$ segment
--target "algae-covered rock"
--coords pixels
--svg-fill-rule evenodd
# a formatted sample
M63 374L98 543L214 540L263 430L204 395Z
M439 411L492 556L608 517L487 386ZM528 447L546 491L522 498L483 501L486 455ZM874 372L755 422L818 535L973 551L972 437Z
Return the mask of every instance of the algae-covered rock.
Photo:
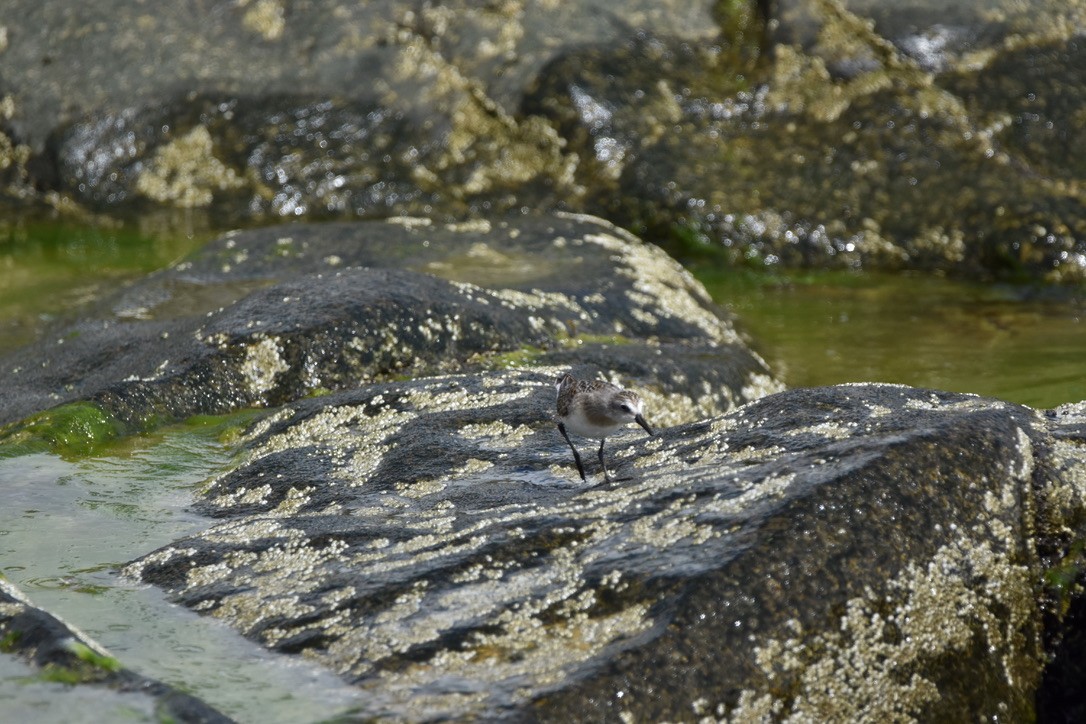
M276 406L308 396L390 378L506 367L535 359L571 359L568 353L581 348L601 367L651 382L673 423L720 412L779 388L761 359L747 347L724 312L713 305L701 285L661 251L598 219L565 215L447 226L416 218L354 224L304 225L231 233L186 260L119 291L75 322L0 361L9 388L0 403L0 423L25 422L7 431L8 442L43 440L70 453L92 448L99 433L110 437L199 414L221 413L249 406Z
M506 113L513 112L525 81L563 48L625 35L641 26L693 40L715 38L715 1L629 0L607 4L510 2L497 4L454 1L421 5L411 0L386 0L364 3L331 2L307 5L302 12L283 2L215 2L199 14L183 6L149 6L137 0L103 0L91 6L74 7L59 0L13 0L8 4L0 46L5 62L0 88L9 98L5 112L14 134L25 139L37 153L50 133L88 113L105 113L166 103L187 93L221 92L233 96L287 96L298 93L347 99L383 93L394 103L423 104L450 87L474 83Z
M134 108L107 117L91 116L58 129L48 140L48 154L56 159L57 186L88 206L101 211L142 210L156 204L188 209L207 209L220 224L257 218L383 217L394 214L461 216L473 210L496 213L530 204L536 206L569 183L569 168L575 161L561 153L560 140L542 124L519 124L480 103L463 82L453 87L432 91L425 109L403 107L407 100L393 105L375 88L356 97L296 95L250 96L204 95ZM418 97L402 92L411 102L422 103ZM374 71L378 75L392 75L388 69Z
M122 217L154 212L179 223L216 226L276 218L426 216L447 221L517 211L558 209L599 214L681 255L709 254L728 264L931 270L973 277L1077 283L1086 279L1086 207L1077 139L1084 126L1080 6L1048 0L994 4L812 0L677 3L630 0L608 6L580 3L333 3L291 14L275 2L224 5L212 28L191 13L121 0L72 11L65 3L19 1L9 24L0 89L0 195L35 209L43 204ZM44 33L56 36L46 63L34 38Z
M578 3L418 3L408 0L361 3L319 3L294 12L282 1L218 2L204 12L118 0L77 8L58 2L15 1L5 16L0 118L0 157L6 145L18 149L19 186L28 194L60 192L97 211L126 214L160 206L187 209L186 215L210 214L218 223L268 217L489 213L575 200L581 191L569 183L576 160L548 125L514 115L524 85L560 49L625 35L646 26L692 39L715 38L714 2L627 0L606 6ZM40 38L50 39L44 58Z
M80 718L86 720L103 720L119 716L131 717L137 713L145 716L147 720L170 721L188 724L226 724L231 720L193 695L179 691L161 682L147 678L127 668L92 639L51 614L37 607L10 583L0 578L0 656L12 655L26 661L40 680L67 684L51 693L54 698L66 698L78 701ZM20 709L7 701L5 708L7 716L16 716ZM106 689L96 698L85 690L91 685ZM64 704L57 704L58 711Z
M1066 40L1076 34L1084 10L1079 4L1051 0L997 1L985 4L965 1L909 0L902 2L881 2L877 0L775 0L776 21L771 28L776 43L798 46L824 62L836 72L848 75L862 72L876 66L891 45L908 61L926 70L936 70L980 65L1002 50L1054 39ZM867 35L872 30L886 40L879 47L869 44Z
M736 64L724 48L661 36L578 49L550 63L526 95L524 110L549 117L583 161L577 168L589 209L661 243L678 256L708 254L731 264L938 270L975 277L1081 282L1086 276L1086 198L1081 189L1081 159L1068 140L1081 134L1085 96L1079 68L1081 40L1068 32L1082 11L1042 2L1028 12L1008 8L1006 17L963 12L957 20L976 23L962 31L961 46L919 61L915 5L817 2L784 3L776 37L783 42L760 64ZM815 35L789 23L798 4L817 29ZM928 9L929 28L953 22L942 5Z
M179 603L223 620L269 648L319 661L365 691L369 702L356 715L407 720L498 718L547 721L816 719L821 721L1030 719L1043 667L1045 553L1082 508L1085 457L1081 444L1055 447L1050 421L1026 408L977 397L884 385L854 385L779 393L710 420L663 429L653 439L633 430L609 446L616 482L581 484L552 421L554 367L385 383L291 405L251 429L240 465L209 483L199 509L225 521L132 562L125 573L164 588Z

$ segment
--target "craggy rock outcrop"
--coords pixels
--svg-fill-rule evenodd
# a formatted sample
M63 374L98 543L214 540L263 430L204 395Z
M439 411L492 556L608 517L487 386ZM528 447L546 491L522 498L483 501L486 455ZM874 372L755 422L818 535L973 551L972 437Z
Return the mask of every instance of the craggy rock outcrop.
M1064 489L1062 505L1068 526L1055 551L1063 557L1045 573L1052 595L1053 602L1048 630L1048 648L1050 654L1037 700L1037 721L1042 722L1059 722L1076 721L1086 715L1086 701L1082 695L1080 683L1086 675L1086 663L1082 654L1086 640L1086 598L1082 595L1086 573L1086 514L1077 504L1078 497ZM1086 471L1076 463L1086 445L1086 402L1062 406L1047 413L1053 432L1053 447L1063 464L1058 474L1076 490L1086 489Z
M714 254L727 261L764 265L941 270L975 277L1080 282L1086 279L1086 199L1080 143L1084 104L1082 10L1075 4L1041 0L978 9L969 4L789 0L744 2L490 3L389 1L292 7L280 0L212 3L205 14L123 0L76 8L56 0L17 0L0 29L0 196L13 203L125 216L185 210L184 224L215 228L267 218L426 216L447 220L525 209L594 212L682 254Z
M773 60L737 70L732 53L658 35L582 48L558 58L542 72L525 100L524 113L548 116L581 159L579 181L588 191L589 209L684 254L720 253L734 263L794 266L938 269L980 277L1026 277L1077 282L1086 278L1086 196L1081 192L1082 154L1066 140L1081 131L1086 89L1081 76L1082 40L1073 35L1082 11L1043 1L1010 8L997 20L983 19L970 7L949 15L945 3L853 3L824 0L782 1Z
M12 0L4 19L2 89L12 97L5 117L16 132L38 150L51 131L89 111L126 109L133 104L152 104L181 92L219 90L235 94L290 95L302 88L314 94L350 98L371 93L374 85L397 102L424 105L424 93L465 84L456 75L479 81L488 94L508 110L515 108L521 88L558 49L627 34L632 27L654 27L660 32L696 40L715 37L713 1L627 0L606 5L518 2L496 5L459 0L422 4L408 0L386 0L363 4L344 2L313 3L295 8L280 0L242 3L214 0L198 13L183 7L149 6L130 0L103 0L93 6L77 7L55 0Z
M131 563L126 574L163 587L181 604L221 618L275 651L304 654L338 672L371 695L359 717L609 721L808 718L821 721L1031 719L1044 661L1045 568L1081 524L1086 480L1082 409L1048 416L996 400L889 385L854 385L784 392L705 421L663 429L652 439L633 431L610 446L616 483L582 485L550 420L555 368L539 368L383 384L290 405L252 429L242 463L207 486L200 507L226 521Z
M59 191L98 211L145 209L150 205L211 209L218 219L287 216L483 213L579 196L569 177L576 158L562 152L562 142L547 125L514 116L522 88L560 49L627 35L641 25L693 40L714 38L714 2L629 0L608 4L515 2L496 5L457 1L434 4L403 0L362 3L328 2L295 7L280 0L210 2L202 11L112 0L77 9L64 2L17 0L6 9L0 76L0 160L0 169L27 187Z
M97 643L54 616L36 607L11 584L0 578L0 655L16 655L32 666L44 679L74 684L105 686L125 696L118 703L127 718L138 712L159 721L173 721L186 724L226 724L232 720L195 697L126 669ZM100 715L107 715L109 699L98 699L95 712ZM71 688L54 690L53 697L62 697L71 693ZM5 705L5 717L14 716L10 702Z
M91 403L74 409L70 406L33 419L8 435L67 436L52 429L88 426L111 435L200 414L229 412L247 406L277 406L310 395L397 376L489 369L539 360L588 360L640 383L667 425L719 413L779 388L761 359L748 348L725 315L712 304L701 285L661 251L598 219L566 215L447 226L416 219L349 224L291 226L230 234L200 251L196 256L116 293L79 321L0 361L8 389L0 402L0 423L14 422L62 403Z

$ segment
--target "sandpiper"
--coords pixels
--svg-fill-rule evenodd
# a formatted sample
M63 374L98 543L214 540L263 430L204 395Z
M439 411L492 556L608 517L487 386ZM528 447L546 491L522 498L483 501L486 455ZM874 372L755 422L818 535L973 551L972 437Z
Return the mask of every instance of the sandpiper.
M605 438L627 423L636 422L651 435L655 434L643 416L642 401L636 393L601 380L579 380L567 373L558 378L555 384L557 392L557 427L571 448L582 482L586 479L581 459L567 432L567 428L576 434L601 440L598 454L606 482L612 482L606 467L603 453Z

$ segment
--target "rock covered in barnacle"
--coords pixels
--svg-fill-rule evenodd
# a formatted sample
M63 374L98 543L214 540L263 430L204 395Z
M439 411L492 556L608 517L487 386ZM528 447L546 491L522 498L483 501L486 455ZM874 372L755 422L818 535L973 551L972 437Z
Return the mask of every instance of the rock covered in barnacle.
M125 574L161 586L182 605L218 617L272 650L302 654L336 671L366 692L371 702L357 714L411 720L510 717L547 721L668 720L707 716L739 720L790 715L838 721L878 718L952 719L967 716L1029 717L1043 664L1040 549L1081 510L1086 455L1080 445L1055 444L1060 427L1027 408L968 395L868 384L783 392L749 404L729 414L664 430L650 440L633 430L613 441L611 462L625 482L585 487L575 476L564 443L550 422L557 366L383 384L294 404L250 430L243 462L208 485L199 508L222 522L131 563Z
M562 215L448 225L417 219L271 228L227 234L185 261L119 291L79 321L0 361L0 374L11 383L0 405L0 425L63 403L90 402L104 431L129 431L198 414L226 412L248 406L275 406L310 395L396 377L490 369L548 359L580 359L645 384L668 423L721 412L780 387L764 362L741 339L730 318L710 301L703 287L662 251L595 217Z

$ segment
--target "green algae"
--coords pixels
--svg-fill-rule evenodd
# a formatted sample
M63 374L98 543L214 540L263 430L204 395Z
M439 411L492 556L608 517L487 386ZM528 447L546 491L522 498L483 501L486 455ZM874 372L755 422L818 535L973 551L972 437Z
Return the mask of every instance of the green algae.
M506 370L532 366L545 363L546 356L550 350L537 346L527 345L511 351L488 353L477 353L470 358L469 362L476 364L487 370ZM606 335L602 334L582 334L573 330L569 334L559 335L556 342L559 349L576 349L586 345L605 346L619 346L632 344L633 340L623 335L617 334Z
M0 637L0 652L7 653L12 653L18 651L18 644L22 636L22 632L11 630Z
M266 411L250 409L223 415L196 415L177 424L163 427L154 421L147 422L145 429L134 430L93 402L82 401L62 405L31 416L22 421L0 428L0 458L48 452L67 460L77 460L103 454L122 454L132 444L127 441L135 435L145 439L154 429L158 438L170 434L171 430L198 430L222 444L231 444L238 440L251 422Z
M122 669L121 663L115 658L106 654L96 651L87 645L77 641L74 641L69 644L69 648L77 659L97 669L108 672L114 673Z
M721 31L722 39L726 42L729 64L740 68L747 64L755 62L762 56L766 40L766 22L770 19L759 11L759 4L745 0L718 0L712 7L711 12Z
M87 457L99 451L107 444L125 433L124 425L96 404L89 402L75 402L38 413L22 421L0 428L0 458L47 451L67 459Z
M537 347L527 346L511 351L484 355L480 354L474 355L471 361L483 363L489 369L495 369L504 370L535 365L546 354L544 349Z
M245 409L231 413L220 415L195 415L185 420L177 426L172 426L163 431L168 434L170 430L178 429L182 431L198 432L224 445L236 445L255 420L267 414L267 410L253 409ZM314 392L314 396L320 396Z
M1067 615L1073 602L1082 595L1084 576L1086 572L1086 540L1080 539L1073 542L1066 554L1044 572L1044 582L1052 602L1061 618Z
M72 640L65 645L71 656L68 664L49 662L40 671L38 678L44 681L74 685L99 681L121 671L123 667L116 658L92 648L83 642Z
M11 350L37 339L49 323L116 289L120 283L165 266L189 253L207 239L207 235L188 232L152 233L145 229L154 222L145 218L135 225L77 224L24 216L13 220L0 220L0 350Z
M570 348L577 348L583 344L621 346L634 343L630 338L619 334L606 335L596 334L577 334L565 339L561 340L563 347Z

